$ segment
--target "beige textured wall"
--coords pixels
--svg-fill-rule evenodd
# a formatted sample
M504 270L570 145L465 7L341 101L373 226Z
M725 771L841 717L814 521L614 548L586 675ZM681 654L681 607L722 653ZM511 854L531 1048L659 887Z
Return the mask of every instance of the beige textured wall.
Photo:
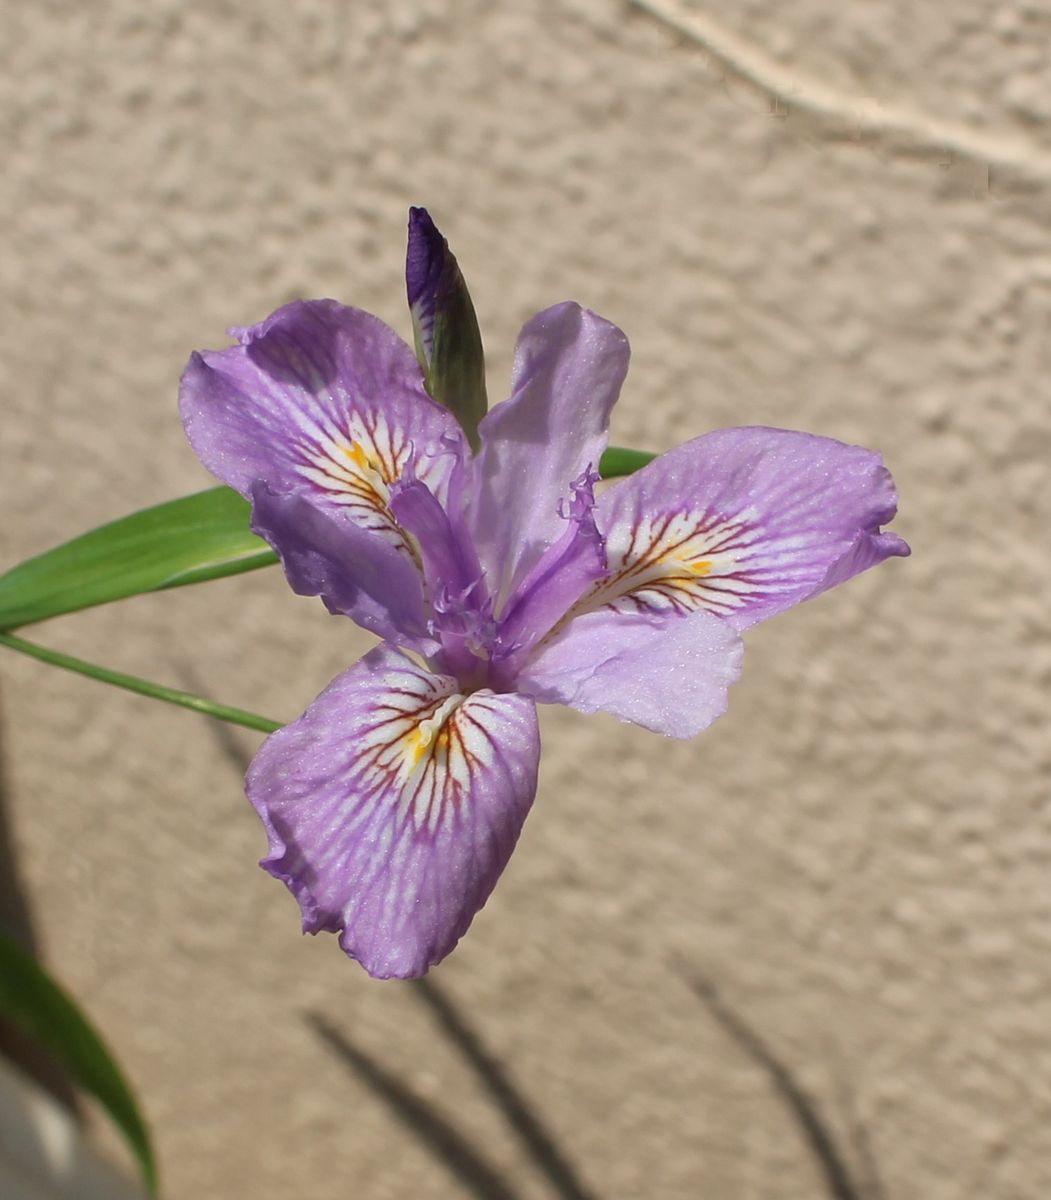
M3 444L4 564L131 509L208 485L177 424L174 387L187 354L295 296L331 295L373 310L406 332L400 268L406 205L429 204L472 282L499 396L518 325L537 308L574 297L624 326L635 353L613 440L660 449L710 427L758 422L802 428L881 448L898 479L913 555L754 631L729 715L695 743L675 744L607 719L546 710L540 797L503 884L430 989L368 981L327 938L300 939L292 899L255 866L264 838L241 795L236 761L257 739L6 654L0 659L6 800L22 876L46 956L107 1031L139 1087L157 1132L169 1197L471 1197L791 1200L834 1193L768 1071L687 984L703 975L814 1099L870 1196L1039 1198L1051 1194L1051 841L1048 618L1051 93L1046 76L1051 11L1020 0L947 5L802 3L421 0L386 3L40 3L6 7L0 48ZM36 631L47 643L285 718L291 717L368 643L269 572L63 619ZM444 998L546 1126L577 1181L546 1178L436 1014Z

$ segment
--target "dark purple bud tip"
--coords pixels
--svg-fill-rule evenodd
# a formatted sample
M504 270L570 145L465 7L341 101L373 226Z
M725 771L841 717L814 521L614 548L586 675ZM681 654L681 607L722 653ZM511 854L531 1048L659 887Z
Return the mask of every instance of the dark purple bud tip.
M412 206L409 211L408 240L406 262L406 280L408 301L411 309L428 296L431 306L442 271L445 256L448 252L448 245L425 208Z
M411 207L409 213L406 265L406 291L412 319L416 351L430 395L455 413L473 448L477 446L477 426L487 407L485 390L483 349L474 309L462 274L446 240L423 207Z
M406 259L406 289L419 353L424 366L429 364L433 354L433 334L435 317L441 292L448 284L448 274L456 271L456 264L447 243L425 208L412 206L409 211L408 237Z

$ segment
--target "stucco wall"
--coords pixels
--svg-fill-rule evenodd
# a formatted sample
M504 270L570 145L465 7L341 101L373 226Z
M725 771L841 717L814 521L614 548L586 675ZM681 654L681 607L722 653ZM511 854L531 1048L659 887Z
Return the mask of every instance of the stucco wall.
M635 352L612 440L658 450L708 428L752 422L803 428L880 448L897 477L913 554L752 632L730 713L695 743L672 743L610 719L546 710L540 797L504 880L461 948L420 987L370 982L327 938L300 939L292 898L254 866L265 840L240 791L238 764L258 739L5 654L1 661L5 799L20 870L46 958L111 1035L154 1120L169 1196L364 1198L483 1196L778 1200L829 1194L829 1183L760 1054L733 1034L729 1012L745 1022L820 1108L860 1180L878 1173L885 1197L1037 1197L1051 1194L1051 846L1048 599L1051 262L1046 6L967 0L954 6L643 2L127 3L9 5L0 46L3 136L0 347L4 564L123 512L209 485L182 438L173 396L186 355L295 296L338 296L408 330L400 275L406 205L427 203L454 245L482 318L494 397L505 389L515 331L535 309L573 297L621 324ZM289 719L369 642L267 572L63 619L36 631L48 644ZM450 1005L544 1124L559 1153L528 1150L453 1037ZM701 976L719 990L719 1010L690 987Z

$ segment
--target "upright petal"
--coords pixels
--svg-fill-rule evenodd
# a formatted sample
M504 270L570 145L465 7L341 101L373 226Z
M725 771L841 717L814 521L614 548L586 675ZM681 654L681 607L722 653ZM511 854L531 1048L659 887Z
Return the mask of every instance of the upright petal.
M876 453L830 439L782 430L756 427L721 430L687 442L611 488L598 502L597 523L606 541L610 572L573 610L575 615L592 611L670 614L709 610L741 629L814 595L891 556L910 553L902 539L879 529L896 514L896 495L892 479Z
M462 515L455 505L448 510L442 506L428 487L418 479L405 479L392 489L391 510L403 530L410 535L418 546L424 574L433 596L444 588L459 592L481 583L481 571L474 548L465 530Z
M397 484L392 491L391 508L400 525L411 538L420 558L431 604L430 630L441 646L441 655L431 664L454 675L464 684L480 687L487 682L486 671L493 624L488 594L476 554L463 526L462 514L454 504L448 512L421 481L411 480Z
M300 719L267 738L247 773L247 793L269 832L269 853L260 865L287 884L301 906L305 932L340 932L340 946L372 975L383 978L420 976L450 952L490 893L512 851L535 794L539 749L535 707L527 697L482 691L464 696L453 678L431 674L388 645L382 645L333 682Z
M563 536L547 550L523 578L508 601L496 641L493 666L494 676L504 686L512 687L518 671L535 644L555 626L585 591L607 573L607 563L603 541L595 525L593 484L598 481L598 474L590 470L571 482L573 500L561 510L565 525Z
M412 460L416 474L440 495L454 461L465 447L455 419L427 396L413 353L389 327L367 313L324 300L289 304L255 327L233 331L241 343L225 350L193 355L182 379L180 402L187 434L200 459L217 476L247 497L260 480L274 493L302 495L320 509L341 513L404 550L405 541L387 507L389 489Z
M518 677L518 689L541 702L564 704L586 713L602 711L674 738L690 738L702 731L726 710L728 688L740 675L742 650L739 637L726 622L702 610L685 617L647 612L619 613L605 610L582 614L544 641Z
M559 506L570 499L570 481L596 465L606 444L609 417L627 370L629 349L626 337L617 327L573 303L565 303L537 314L522 330L516 347L511 398L492 409L480 425L481 449L476 460L476 484L470 507L472 531L499 607L539 558L564 532Z

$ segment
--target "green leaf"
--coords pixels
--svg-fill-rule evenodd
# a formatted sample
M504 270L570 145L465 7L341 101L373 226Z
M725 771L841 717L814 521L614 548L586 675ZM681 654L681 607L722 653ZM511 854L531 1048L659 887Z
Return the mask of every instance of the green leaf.
M31 956L0 932L0 1013L50 1052L77 1084L97 1098L124 1136L139 1164L144 1182L150 1195L157 1195L156 1164L148 1131L133 1094L120 1069L100 1037L73 1001Z
M0 577L0 630L9 630L59 615L149 591L201 582L254 569L278 561L268 545L249 531L250 505L230 488L219 487L145 509L94 530L18 565Z
M645 466L656 457L656 453L619 447L609 447L600 458L599 472L601 479L608 479L629 475Z

